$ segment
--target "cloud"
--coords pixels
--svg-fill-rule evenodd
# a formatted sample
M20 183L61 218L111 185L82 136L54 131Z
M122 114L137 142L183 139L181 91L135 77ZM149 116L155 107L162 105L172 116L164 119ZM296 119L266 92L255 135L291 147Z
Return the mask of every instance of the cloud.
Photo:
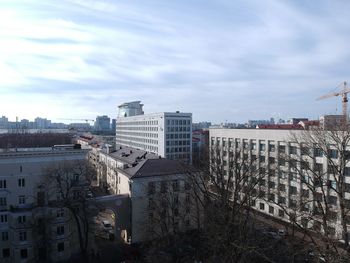
M66 0L58 2L22 1L3 1L0 7L0 72L0 94L18 105L19 113L28 114L25 110L26 100L37 102L30 105L36 115L45 104L51 108L50 114L57 116L69 115L70 111L82 118L92 118L98 114L116 115L116 105L128 100L143 100L147 111L173 111L177 110L193 112L194 120L228 121L243 121L256 118L268 118L277 111L283 117L303 116L316 117L325 112L331 112L335 107L333 102L315 102L314 98L318 97L348 77L346 67L350 52L347 47L350 39L350 26L345 18L348 4L341 1L319 1L317 7L302 2L288 1L230 1L226 0L210 1L118 1ZM12 114L8 104L1 104L0 111L4 114ZM51 101L50 106L42 101Z

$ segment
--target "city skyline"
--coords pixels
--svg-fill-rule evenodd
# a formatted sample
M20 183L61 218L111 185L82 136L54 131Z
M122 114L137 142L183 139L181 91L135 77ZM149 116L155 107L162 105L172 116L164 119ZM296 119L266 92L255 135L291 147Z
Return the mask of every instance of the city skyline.
M348 78L346 67L350 52L348 48L350 28L347 17L350 3L345 1L318 1L316 5L309 2L279 1L192 1L117 1L91 1L69 0L56 2L24 1L1 1L0 15L3 21L0 27L0 41L1 97L0 112L12 119L33 119L38 116L58 122L58 118L89 119L104 114L116 118L117 106L126 101L143 100L146 113L170 111L193 112L193 121L230 122L244 122L250 119L305 117L317 119L320 115L341 113L341 103L339 97L316 102L317 97L332 91Z

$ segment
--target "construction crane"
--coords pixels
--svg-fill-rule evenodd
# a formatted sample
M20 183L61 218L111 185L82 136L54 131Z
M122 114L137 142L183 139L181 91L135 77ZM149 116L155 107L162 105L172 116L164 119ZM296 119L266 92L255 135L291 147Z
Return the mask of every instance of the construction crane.
M91 122L95 122L95 120L91 119L73 119L63 118L59 118L59 120L63 120L76 121L85 121L86 123Z
M327 98L341 96L342 98L342 113L344 117L344 121L345 120L347 124L348 122L348 118L347 104L348 100L347 95L348 92L349 94L350 90L347 86L347 82L345 81L344 80L343 86L343 90L339 92L333 92L322 96L317 99L318 100L326 99Z

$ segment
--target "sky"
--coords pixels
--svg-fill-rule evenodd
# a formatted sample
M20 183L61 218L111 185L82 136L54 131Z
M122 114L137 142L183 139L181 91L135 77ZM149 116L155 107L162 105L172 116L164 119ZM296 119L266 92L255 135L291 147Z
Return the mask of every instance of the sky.
M318 97L342 88L342 82L349 80L350 42L349 1L345 0L298 0L175 0L36 0L0 0L0 115L8 116L13 121L17 115L20 119L33 119L38 116L62 122L66 119L93 119L98 115L117 116L117 105L130 101L142 100L145 113L171 111L193 112L193 121L230 122L245 122L250 119L306 117L315 119L324 114L341 114L341 98L333 98L317 101Z

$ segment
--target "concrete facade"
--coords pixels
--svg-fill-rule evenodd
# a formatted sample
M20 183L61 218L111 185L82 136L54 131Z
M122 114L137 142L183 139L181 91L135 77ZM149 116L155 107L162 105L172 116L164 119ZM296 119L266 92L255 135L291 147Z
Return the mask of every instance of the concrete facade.
M301 138L303 132L308 131L296 130L285 130L271 129L267 130L253 129L210 129L210 151L211 157L221 158L224 168L224 173L228 173L232 164L230 158L237 150L242 156L237 160L243 160L243 158L256 159L256 164L258 168L266 169L266 177L258 187L257 191L264 194L264 198L257 198L253 208L261 212L285 221L289 223L289 219L279 204L292 213L296 204L305 197L304 192L309 193L302 180L309 180L309 178L303 178L297 171L303 171L301 167L297 170L290 165L285 160L288 156L299 159L301 162L305 160L309 162L310 167L319 167L324 173L327 178L329 184L334 184L334 180L329 171L329 165L326 157L316 155L315 149L310 149L313 153L313 158L304 158L300 146L293 141L292 135ZM336 238L342 239L339 210L339 201L336 194L333 190L327 189L327 199L332 200L331 207L331 211L336 217L328 221L330 233ZM297 219L301 224L310 229L316 229L317 221L301 216ZM306 212L315 210L315 201L311 201L302 208ZM350 191L350 174L345 173L345 181L346 191ZM344 196L350 203L350 192L345 192ZM350 172L350 164L348 161L345 170ZM330 143L330 149L332 149L331 141Z
M127 146L151 152L166 158L169 159L181 160L191 164L192 160L192 114L176 112L172 113L168 112L159 113L145 114L128 117L121 117L117 119L116 138L116 144Z
M186 181L187 175L182 162L160 158L158 155L129 147L122 147L118 146L116 152L108 153L101 151L99 154L99 183L103 185L105 182L112 194L125 195L130 196L131 202L131 230L130 239L132 243L136 243L148 240L154 238L155 233L160 231L161 222L165 222L167 220L160 217L161 209L154 204L161 205L162 200L177 200L173 207L175 211L166 210L166 215L174 217L174 224L169 229L171 230L184 231L195 227L196 225L191 214L189 189L186 185ZM166 187L167 191L163 192Z
M46 193L40 191L40 185L46 168L61 162L84 160L88 151L77 149L33 148L35 149L18 149L0 153L0 255L0 262L39 262L48 260L50 256L52 261L66 260L70 258L71 254L76 253L79 248L72 225L72 219L68 211L64 209L51 208L42 201ZM48 233L45 237L43 233Z

